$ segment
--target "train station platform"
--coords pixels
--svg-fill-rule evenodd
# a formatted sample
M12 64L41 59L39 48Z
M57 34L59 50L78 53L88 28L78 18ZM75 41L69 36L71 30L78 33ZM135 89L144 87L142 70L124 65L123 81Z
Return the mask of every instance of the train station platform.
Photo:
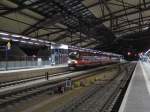
M128 87L122 103L120 107L119 112L150 112L150 63L143 62L139 61L137 64L137 65L133 74L132 78Z
M36 77L40 76L45 75L46 71L50 76L52 74L64 72L68 70L68 65L66 64L61 64L53 66L50 65L44 66L33 68L19 69L15 70L1 71L0 72L0 82L4 82L8 81L19 80L29 78Z
M36 61L7 61L9 62L4 61L0 61L0 71L16 70L27 69L31 69L38 68L36 69L43 67L41 68L45 67L43 68L57 66L67 65L67 62L61 63L63 62L56 64L55 64L50 61L44 61L40 62Z
M40 66L37 67L25 68L16 69L14 70L0 71L0 75L2 73L11 73L15 72L28 71L38 70L47 69L59 68L63 67L67 67L69 65L65 64L57 64L59 65L55 65L51 66L53 65L46 65L38 67Z

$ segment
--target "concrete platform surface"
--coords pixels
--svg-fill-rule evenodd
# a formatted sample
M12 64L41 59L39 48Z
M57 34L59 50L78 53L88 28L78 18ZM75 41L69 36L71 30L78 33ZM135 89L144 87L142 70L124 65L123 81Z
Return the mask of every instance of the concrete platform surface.
M124 98L120 108L119 111L120 112L150 112L150 63L147 63L139 61L137 64L137 65L134 72L130 83L127 90Z
M16 80L20 80L28 78L36 77L38 76L45 75L45 74L47 71L49 75L57 73L60 73L68 70L68 65L66 64L62 65L52 66L42 66L37 68L23 69L14 70L4 71L0 71L0 82L11 81Z
M98 70L100 70L106 67L96 67L98 68L91 68L93 69L79 71L73 72L66 74L59 75L57 76L53 76L49 77L48 81L46 78L45 78L33 81L23 83L16 85L9 86L4 88L0 88L0 94L3 93L10 91L14 91L13 90L15 91L16 89L23 88L30 86L31 86L42 83L47 82L59 81L63 79L67 79L68 77L72 78L70 77L76 77L81 75L85 75L86 73L90 73L94 72ZM110 66L108 65L107 67L111 67L111 64Z
M26 68L13 70L4 71L0 71L0 74L5 73L11 73L16 72L29 71L37 70L48 69L54 68L67 67L69 65L65 64L59 64L61 65L50 66L52 65L47 66L49 65L39 67L31 68Z

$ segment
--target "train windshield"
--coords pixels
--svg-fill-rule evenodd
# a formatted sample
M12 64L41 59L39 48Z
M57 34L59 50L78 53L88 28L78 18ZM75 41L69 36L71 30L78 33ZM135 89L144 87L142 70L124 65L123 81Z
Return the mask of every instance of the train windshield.
M69 58L74 59L78 59L79 57L79 52L70 52L69 54Z

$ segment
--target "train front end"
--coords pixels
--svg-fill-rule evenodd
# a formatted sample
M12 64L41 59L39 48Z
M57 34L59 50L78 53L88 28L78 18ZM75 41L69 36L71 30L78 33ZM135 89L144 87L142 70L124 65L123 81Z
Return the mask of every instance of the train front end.
M68 66L70 70L75 70L78 66L79 52L75 51L73 51L69 53L69 55Z

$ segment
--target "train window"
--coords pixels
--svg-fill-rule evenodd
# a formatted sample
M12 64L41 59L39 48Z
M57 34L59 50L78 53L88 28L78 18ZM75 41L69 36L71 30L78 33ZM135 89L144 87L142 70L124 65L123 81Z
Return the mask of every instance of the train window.
M69 58L74 59L78 59L79 57L79 52L70 52L69 54Z

